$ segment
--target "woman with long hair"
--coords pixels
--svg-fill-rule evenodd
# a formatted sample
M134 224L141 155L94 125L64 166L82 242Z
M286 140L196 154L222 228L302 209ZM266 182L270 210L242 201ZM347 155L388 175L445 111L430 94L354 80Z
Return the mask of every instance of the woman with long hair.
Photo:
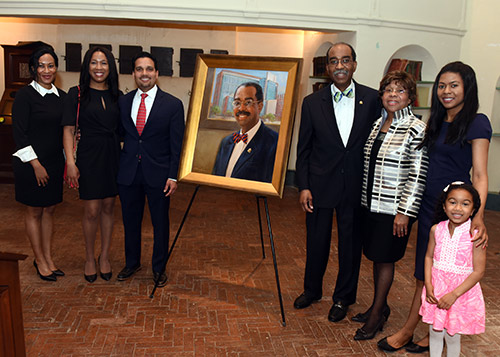
M64 114L62 123L64 127L64 147L66 155L67 171L67 180L69 185L79 189L80 199L84 200L84 213L82 222L86 253L84 276L87 281L93 283L97 278L97 267L94 250L97 231L100 223L101 249L99 257L99 266L101 278L107 281L112 277L112 271L109 259L109 254L113 227L115 198L118 193L116 181L120 149L118 135L119 116L118 99L120 92L118 86L118 76L114 55L104 47L93 47L86 52L82 65L80 75L80 85L70 89L64 106ZM73 153L73 147L75 134L79 136L76 163ZM79 133L75 132L77 125Z
M53 229L53 216L56 205L62 201L64 160L62 149L62 129L60 125L62 114L62 104L66 93L60 89L54 86L59 59L51 47L43 47L34 51L29 60L29 70L33 80L29 85L17 91L12 110L13 128L13 134L16 145L16 151L13 155L13 165L15 180L15 199L26 206L25 221L26 231L35 256L33 263L40 278L47 281L56 281L58 276L65 275L53 262L51 254L51 244Z
M470 234L476 245L485 247L488 238L484 222L484 212L488 188L488 179L487 168L489 144L492 133L490 121L484 114L477 113L479 106L477 81L474 70L466 64L457 61L445 65L437 75L432 90L431 114L426 129L426 134L422 145L428 148L429 164L425 190L418 218L418 230L415 268L416 288L409 314L405 325L396 333L379 341L378 346L385 351L394 351L406 346L407 351L415 353L428 351L428 336L416 343L412 343L413 334L420 320L419 311L424 280L424 261L435 207L440 194L449 183L457 180L471 184L480 193L481 205L471 223Z

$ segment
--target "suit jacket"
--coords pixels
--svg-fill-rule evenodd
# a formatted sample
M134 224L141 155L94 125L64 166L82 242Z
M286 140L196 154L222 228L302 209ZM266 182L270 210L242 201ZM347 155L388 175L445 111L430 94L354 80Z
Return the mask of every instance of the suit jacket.
M278 138L278 134L273 130L269 128L262 123L260 127L235 164L231 177L256 181L271 182L273 173L276 150ZM225 176L228 163L235 145L231 134L223 139L220 144L213 171L213 175Z
M140 137L131 116L132 102L137 89L119 98L121 132L124 142L120 157L120 165L118 175L118 184L129 185L133 182L140 161L145 181L151 187L164 187L168 178L176 179L179 165L184 129L184 109L181 101L175 97L163 91L158 88L154 102L141 136Z
M297 150L296 177L299 190L309 189L312 193L314 207L335 208L344 196L352 205L360 205L361 187L363 175L363 148L370 131L372 124L381 115L381 106L377 91L355 82L355 107L353 124L348 141L347 146L344 146L336 121L333 105L333 102L330 85L304 98L302 109L298 146Z

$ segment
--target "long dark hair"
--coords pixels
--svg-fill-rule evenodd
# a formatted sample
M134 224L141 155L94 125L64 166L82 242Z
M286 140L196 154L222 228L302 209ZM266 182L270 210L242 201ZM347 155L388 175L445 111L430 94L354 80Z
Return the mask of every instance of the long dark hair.
M450 193L454 190L459 189L463 189L467 191L471 194L473 201L473 210L471 216L472 219L478 211L481 205L481 201L480 196L478 192L472 185L461 182L454 182L449 184L441 194L436 205L435 210L434 218L432 224L436 224L449 219L444 211L443 206Z
M437 91L441 75L449 72L459 74L462 78L464 90L464 106L457 114L453 121L450 125L444 143L452 145L459 142L463 145L465 142L467 132L470 125L477 113L479 106L477 82L475 72L470 66L459 61L449 63L443 67L437 75L432 90L431 113L427 125L426 134L421 146L426 146L431 149L437 140L446 114L446 110L439 100L437 95Z
M39 60L43 55L48 54L52 56L53 57L56 68L58 67L58 58L53 48L48 46L44 46L37 48L31 55L29 61L29 71L31 76L33 80L37 81L37 69L39 64Z
M108 88L113 100L117 102L119 94L118 75L115 59L112 53L108 49L98 46L96 46L89 49L86 53L83 60L81 68L80 77L79 84L80 82L81 98L82 102L86 102L90 100L90 84L91 78L89 72L89 68L90 62L92 57L95 52L102 52L106 57L108 63L109 69L109 74L106 80Z

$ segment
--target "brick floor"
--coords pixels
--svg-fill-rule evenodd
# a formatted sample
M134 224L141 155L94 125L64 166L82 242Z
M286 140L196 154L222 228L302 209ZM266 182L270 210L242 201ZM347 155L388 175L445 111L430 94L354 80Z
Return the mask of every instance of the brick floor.
M82 207L74 191L66 191L65 200L56 211L53 253L56 262L67 274L55 283L42 282L36 275L32 263L33 255L24 232L23 207L13 200L13 185L0 185L0 250L27 254L29 258L20 263L27 356L348 356L385 356L376 346L376 340L395 331L405 319L413 291L412 269L415 251L415 231L411 237L405 258L397 264L395 280L389 299L392 313L384 331L375 340L358 342L351 339L359 325L347 319L335 324L327 321L336 273L336 243L332 244L332 255L325 278L323 299L308 309L297 311L292 306L294 298L301 292L305 260L305 238L304 215L297 202L298 195L295 189L287 188L283 199L268 198L286 315L287 327L282 327L269 240L265 235L266 259L262 259L254 194L201 187L167 268L170 283L157 291L154 300L148 297L153 287L151 276L152 229L147 215L143 232L142 270L127 282L116 282L116 274L124 265L123 232L118 201L112 251L113 278L109 283L99 279L91 285L83 279L84 249L80 220ZM500 291L500 278L498 274L500 243L500 212L487 212L486 218L490 236L486 276L482 282L487 308L486 334L462 337L462 356L487 356L498 355L500 340L500 309L497 295ZM372 298L371 264L363 258L357 302L349 311L348 317L365 309ZM181 184L171 203L172 232L176 231L195 186ZM424 335L427 327L422 324L417 330L416 339ZM403 351L394 355L406 355Z

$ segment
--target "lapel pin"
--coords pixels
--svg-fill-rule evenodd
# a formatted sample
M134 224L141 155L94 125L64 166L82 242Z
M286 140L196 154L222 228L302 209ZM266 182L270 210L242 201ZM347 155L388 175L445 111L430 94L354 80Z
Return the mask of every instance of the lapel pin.
M252 151L252 148L250 148L246 151L249 153L253 152Z
M360 105L363 105L363 101L361 99L359 102Z

